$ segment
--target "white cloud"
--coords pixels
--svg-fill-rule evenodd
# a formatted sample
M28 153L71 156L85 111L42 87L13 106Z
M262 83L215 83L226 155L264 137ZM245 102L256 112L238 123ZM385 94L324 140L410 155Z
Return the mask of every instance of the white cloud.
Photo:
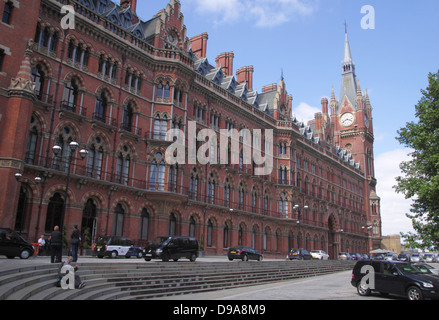
M292 110L293 115L295 116L297 120L305 123L305 124L309 121L314 119L315 113L322 112L322 110L318 108L312 106L304 102L301 102L297 107Z
M402 174L399 167L401 162L410 160L408 153L411 151L407 149L398 149L383 153L375 158L375 170L377 181L377 193L381 200L381 208L382 230L383 235L398 234L401 232L413 231L411 219L407 218L405 214L410 212L411 200L405 198L404 194L398 194L393 188L396 183L396 177L401 176Z
M195 6L195 10L200 14L209 15L213 20L216 25L227 23L233 23L237 21L241 22L244 21L251 23L259 27L275 26L280 25L293 19L300 16L308 16L317 10L317 0L228 0L192 0L188 2Z

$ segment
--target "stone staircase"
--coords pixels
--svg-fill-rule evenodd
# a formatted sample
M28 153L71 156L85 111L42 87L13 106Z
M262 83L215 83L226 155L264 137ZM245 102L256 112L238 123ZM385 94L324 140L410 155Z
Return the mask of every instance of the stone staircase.
M330 261L289 261L235 262L156 262L148 263L140 261L138 263L86 262L78 264L80 277L86 284L85 288L78 290L64 290L54 285L57 278L58 265L50 264L43 264L0 271L0 300L125 300L159 298L166 296L188 294L227 289L316 276L349 270L353 268L355 261Z

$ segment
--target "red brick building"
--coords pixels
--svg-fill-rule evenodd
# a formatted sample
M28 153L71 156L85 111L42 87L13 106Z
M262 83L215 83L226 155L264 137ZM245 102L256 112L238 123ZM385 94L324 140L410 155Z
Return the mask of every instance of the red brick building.
M206 57L208 35L204 33L188 39L179 0L171 0L167 7L145 22L136 16L136 1L84 0L7 0L0 3L3 19L0 27L0 226L14 228L32 241L52 230L55 225L64 225L68 234L78 224L86 242L92 242L100 235L125 235L142 244L158 235L190 235L198 237L206 253L222 255L229 246L241 244L254 247L268 256L284 257L289 248L325 249L333 258L339 251L366 252L378 245L381 238L380 201L375 192L376 180L374 176L372 110L368 95L364 96L357 82L347 36L346 40L340 100L332 93L331 100L322 99L322 111L308 124L298 122L292 115L292 96L287 92L284 80L264 87L260 93L253 87L253 66L241 66L234 75L233 52L220 53L212 66ZM220 129L273 131L273 145L260 143L264 155L273 147L273 170L267 175L254 175L259 165L244 161L243 140L239 139L239 154L226 154L240 160L233 164L168 163L165 158L167 148L174 142L165 139L168 129L179 128L188 139L189 128L195 122L197 131L211 129L219 134ZM72 5L75 11L75 29L63 29L61 23L67 13L61 13L63 5ZM209 150L214 159L226 146L220 144ZM83 160L80 154L82 150L89 151ZM72 153L71 142L79 143Z

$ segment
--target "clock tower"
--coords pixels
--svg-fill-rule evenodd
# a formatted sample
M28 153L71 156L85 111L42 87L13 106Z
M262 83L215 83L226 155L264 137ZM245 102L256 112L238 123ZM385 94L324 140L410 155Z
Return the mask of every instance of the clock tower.
M376 186L377 182L375 177L373 145L374 141L372 118L372 108L367 91L363 96L355 71L355 66L352 56L347 32L345 32L344 56L342 63L342 77L339 101L335 98L334 91L332 91L330 107L331 109L331 120L333 129L335 145L344 150L360 165L360 170L364 173L365 179L365 183L363 193L365 197L365 210L367 214L367 224L368 230L373 230L371 247L376 247L381 237L380 200L376 193Z

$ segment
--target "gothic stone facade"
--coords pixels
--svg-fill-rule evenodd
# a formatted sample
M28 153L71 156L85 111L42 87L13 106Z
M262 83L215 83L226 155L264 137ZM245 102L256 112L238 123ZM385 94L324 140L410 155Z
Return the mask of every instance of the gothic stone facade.
M324 249L334 258L340 251L365 253L378 245L381 237L379 198L376 194L373 164L373 144L372 111L368 95L364 97L355 78L355 71L346 34L342 85L345 89L337 102L333 91L330 101L322 99L322 111L308 124L298 122L291 113L292 97L287 91L285 81L264 86L259 94L253 87L253 66L240 67L233 75L233 52L224 52L217 56L214 66L206 58L208 34L204 33L188 39L179 0L173 0L149 21L140 21L136 14L136 1L84 0L8 0L0 3L4 21L0 25L0 114L0 179L0 226L13 228L32 241L52 230L55 225L63 225L69 235L75 224L79 226L85 243L91 245L100 235L124 235L142 244L160 235L189 235L198 237L206 254L223 255L230 246L241 244L253 247L268 256L283 258L290 248ZM170 164L165 161L165 152L172 142L164 138L168 129L179 128L187 135L193 122L197 131L209 128L217 132L221 129L273 130L274 140L272 146L261 144L261 149L272 147L274 152L272 173L262 176L255 175L257 164L242 161L243 145L240 139L237 164ZM61 29L62 5L71 5L75 10L75 29ZM69 145L74 140L79 146L71 155ZM214 158L225 145L209 150ZM79 149L89 150L84 160L79 155ZM56 144L61 150L57 155L52 150Z

